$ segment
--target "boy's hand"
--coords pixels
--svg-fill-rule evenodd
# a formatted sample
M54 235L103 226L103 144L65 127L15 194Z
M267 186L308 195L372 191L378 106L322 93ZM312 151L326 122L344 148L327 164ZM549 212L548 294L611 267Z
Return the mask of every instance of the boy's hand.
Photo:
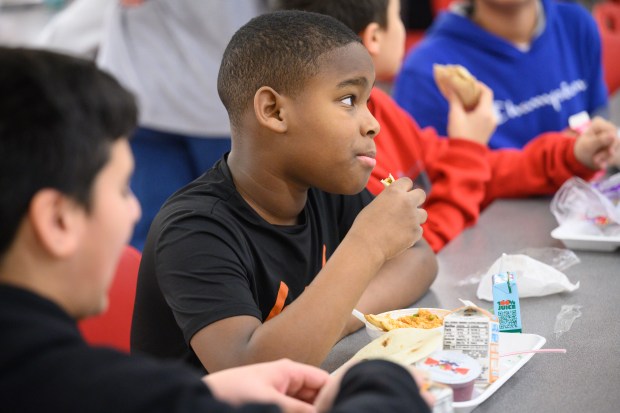
M331 410L337 395L340 390L340 384L345 373L354 365L363 361L360 361L349 364L347 368L342 368L335 374L330 377L330 381L325 385L317 397L315 403L318 413L325 413ZM435 405L435 398L428 390L428 384L430 383L427 373L410 366L405 368L409 370L417 385L421 395L425 402L431 407Z
M272 403L277 405L286 413L313 413L317 410L313 405L319 392L330 380L329 374L319 368L283 359L278 361L251 365L224 370L205 376L203 380L218 399L237 406L246 403Z
M427 220L427 212L419 206L424 202L426 195L422 189L413 189L413 183L410 179L405 177L397 180L385 189L367 206L360 213L356 219L349 233L359 235L364 242L370 243L373 248L377 248L386 261L394 257L415 244L422 236L423 231L421 225Z
M614 162L614 157L617 158L616 152L620 151L620 140L616 126L610 122L600 117L595 117L592 121L590 125L577 139L574 146L574 153L576 158L584 165L592 169L605 169L610 162Z
M479 103L471 110L467 111L456 94L447 89L445 96L449 103L450 108L448 116L448 126L447 128L448 136L452 138L459 138L474 141L486 146L497 125L497 120L493 106L493 94L492 90L482 83L478 81L481 92Z

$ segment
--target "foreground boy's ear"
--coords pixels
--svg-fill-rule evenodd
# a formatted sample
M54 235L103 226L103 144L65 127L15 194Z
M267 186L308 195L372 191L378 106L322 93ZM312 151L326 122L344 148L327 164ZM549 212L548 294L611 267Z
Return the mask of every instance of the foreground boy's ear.
M79 246L83 229L84 217L86 213L82 207L62 193L53 189L43 189L36 193L31 202L28 214L33 230L42 247L50 254L59 258L70 256Z
M378 23L374 22L369 24L363 29L359 35L361 39L363 44L366 48L371 56L377 55L380 51L380 39L382 34L382 30Z
M261 125L279 133L283 133L287 131L287 126L283 111L284 111L283 107L284 99L280 94L270 87L264 86L257 90L254 97L254 110L258 121Z

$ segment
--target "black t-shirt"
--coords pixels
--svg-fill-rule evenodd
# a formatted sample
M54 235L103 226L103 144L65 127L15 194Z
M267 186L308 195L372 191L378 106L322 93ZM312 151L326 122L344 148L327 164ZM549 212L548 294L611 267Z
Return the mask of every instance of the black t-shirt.
M84 342L74 320L55 304L28 291L0 284L0 411L4 413L112 413L166 413L229 412L276 413L281 411L275 406L250 405L238 410L215 400L197 372L180 363L165 363L138 356L131 357L111 349L90 347Z
M131 337L132 351L144 352L162 358L181 358L201 368L200 363L188 344L194 334L211 323L233 316L248 315L264 321L297 298L311 282L346 234L360 210L372 200L372 195L366 190L355 196L332 195L315 189L309 189L307 202L300 215L299 224L292 226L279 226L270 224L260 217L237 192L224 157L205 174L173 195L160 210L151 227L143 253L139 274Z
M0 284L0 413L268 413L281 413L276 405L247 404L236 408L215 399L195 371L178 363L165 363L138 356L128 356L111 349L90 347L82 339L75 321L57 305L28 291ZM382 361L359 363L346 373L331 413L426 413L430 411L419 395L417 387L408 372L398 365Z

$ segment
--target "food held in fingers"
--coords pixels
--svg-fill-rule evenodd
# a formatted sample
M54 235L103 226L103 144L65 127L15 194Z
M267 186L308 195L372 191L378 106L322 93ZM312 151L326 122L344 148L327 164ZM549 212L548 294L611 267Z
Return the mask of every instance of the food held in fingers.
M387 178L382 179L380 182L386 187L390 185L395 182L395 178L393 177L391 173L390 173Z
M481 90L475 77L464 67L460 65L445 65L435 64L433 67L433 73L436 84L445 97L447 94L447 90L452 90L458 97L465 109L470 110L477 106L481 94Z

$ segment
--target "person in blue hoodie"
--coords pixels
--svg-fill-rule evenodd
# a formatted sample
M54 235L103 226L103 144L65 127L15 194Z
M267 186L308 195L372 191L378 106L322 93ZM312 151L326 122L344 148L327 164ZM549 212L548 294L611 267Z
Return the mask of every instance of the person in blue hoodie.
M447 135L448 103L437 87L433 78L433 64L459 64L466 67L473 75L494 91L494 105L498 119L498 126L489 143L490 148L521 148L528 142L543 132L566 130L569 126L569 117L585 110L590 116L606 113L607 91L603 78L601 60L601 42L596 24L587 10L581 5L548 0L470 0L453 4L449 11L440 14L425 38L407 57L394 85L394 97L399 104L414 116L422 127L434 126L440 135Z

